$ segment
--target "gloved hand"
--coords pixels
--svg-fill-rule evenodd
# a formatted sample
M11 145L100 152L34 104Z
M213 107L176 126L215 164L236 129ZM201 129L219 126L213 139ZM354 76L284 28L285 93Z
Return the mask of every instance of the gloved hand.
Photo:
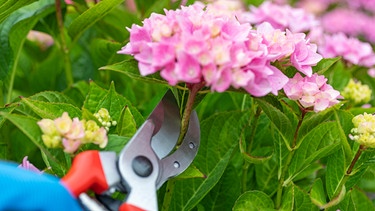
M25 169L19 168L15 165L5 162L0 162L0 210L38 210L45 211L50 210L59 211L63 211L67 210L72 211L77 211L82 210L78 202L59 181L59 178L46 174L39 174Z

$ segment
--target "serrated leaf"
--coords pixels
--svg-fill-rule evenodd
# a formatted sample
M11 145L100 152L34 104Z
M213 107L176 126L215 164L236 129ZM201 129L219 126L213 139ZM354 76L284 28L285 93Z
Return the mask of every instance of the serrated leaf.
M236 172L236 168L232 165L228 165L228 166L220 180L216 186L212 190L201 202L205 209L206 210L230 210L234 206L235 202L241 193L240 184L239 182L234 183L233 181L238 181L240 180L239 176Z
M84 103L83 107L93 113L97 112L100 108L104 108L108 109L113 120L119 121L120 114L121 110L126 106L128 106L131 112L134 117L135 122L137 123L137 127L143 123L144 119L137 109L131 105L130 101L125 98L117 93L116 92L112 83L110 90L106 90L100 87L92 81L90 83L90 90L88 94Z
M243 138L241 138L239 142L239 146L241 154L243 158L246 162L257 164L261 164L271 159L273 155L273 151L270 155L260 156L251 155L250 153L246 152L246 146L245 139ZM262 150L263 148L261 149L256 150L259 151L266 151L268 152L270 150ZM266 149L268 149L267 147Z
M100 20L105 16L113 9L125 0L102 0L76 18L75 18L71 24L68 29L68 32L73 41L74 40L78 39L82 33L93 25Z
M281 107L276 104L266 100L265 98L260 98L256 99L256 101L271 121L283 138L284 141L287 147L290 148L290 144L293 136L293 125L289 118L288 117L280 108Z
M42 92L41 92L29 97L29 99L37 101L50 102L61 103L74 104L72 100L70 98L63 94L59 92L53 91L44 91Z
M312 203L308 194L295 185L293 185L294 193L294 209L292 210L301 211L309 211L307 210L317 211L320 209Z
M200 171L199 170L195 165L191 164L186 170L174 178L178 179L182 179L197 178L205 178L206 176Z
M232 210L235 211L239 211L258 210L274 210L274 204L270 197L266 194L260 191L254 190L252 191L248 191L244 193L239 197L234 206Z
M132 114L130 110L126 105L122 110L121 113L117 126L116 125L117 134L121 136L132 137L135 133L137 130L136 123Z
M53 103L41 101L33 100L26 98L22 98L21 103L22 103L26 105L34 112L39 116L42 118L55 119L61 116L64 112L68 112L69 116L72 118L76 117L81 118L82 113L80 109L70 104L66 103Z
M307 193L302 190L297 186L293 184L292 184L286 188L282 199L281 210L284 211L309 211L307 210L317 211L320 209L312 203Z
M348 111L336 109L334 109L334 113L336 121L338 125L339 133L345 156L346 162L350 162L351 159L353 155L350 144L349 145L348 139L348 135L353 127L353 125L352 120L354 116Z
M341 203L335 206L329 208L327 211L347 210L360 211L364 210L373 211L375 210L375 207L369 198L362 191L355 188L354 188L349 191L348 192L345 197L341 202Z
M345 173L346 169L344 151L341 149L329 156L327 164L326 179L326 184L327 194L329 197L331 199L341 191L342 185L341 187L339 186L344 178Z
M206 175L205 179L198 178L183 180L176 180L171 203L168 210L190 210L194 208L217 183L224 172L228 164L234 149L237 145L241 130L249 116L249 112L228 112L215 115L201 122L201 141L198 153L193 163L202 173Z
M37 0L6 0L4 3L3 1L1 6L0 4L0 23L4 21L10 14L20 8L36 1Z
M277 159L276 157L272 157L271 159L259 165L255 165L255 173L257 189L262 191L270 195L274 194L277 191L275 187L277 187L278 183L278 167Z
M113 134L109 134L108 137L108 142L106 146L103 150L108 151L113 151L117 153L120 153L122 149L123 149L130 139L130 137L126 137Z
M317 74L322 75L337 62L342 58L340 57L336 57L334 58L325 58L320 61L319 62L316 66L312 67L314 73L319 73Z
M295 153L292 161L288 170L289 174L289 178L285 181L285 185L292 180L312 163L321 158L327 156L332 153L339 149L341 142L339 138L339 134L337 124L336 122L325 122L316 127L307 134L301 141L301 143Z
M145 76L140 75L138 67L138 63L136 60L132 59L131 60L127 60L114 64L106 66L100 68L100 70L109 70L121 73L126 75L133 79L142 81L150 83L155 83L159 84L168 85L168 82L163 79L158 75L156 74Z
M326 204L326 196L325 194L322 180L319 178L315 180L311 190L310 193L310 197L313 203L318 206L320 207Z

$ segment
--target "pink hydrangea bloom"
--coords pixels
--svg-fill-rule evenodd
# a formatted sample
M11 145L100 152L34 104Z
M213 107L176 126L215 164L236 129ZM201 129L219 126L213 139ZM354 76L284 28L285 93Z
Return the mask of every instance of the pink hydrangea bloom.
M310 30L314 26L318 25L318 22L314 15L305 11L304 9L300 8L294 8L289 5L281 5L273 3L270 1L265 1L258 7L251 6L249 12L245 21L248 21L253 24L258 25L264 22L269 22L274 28L283 30L288 29L293 32L305 32Z
M153 14L143 21L143 26L133 25L130 29L130 42L119 51L120 54L132 54L137 61L141 76L149 75L157 72L172 85L182 82L193 84L198 83L203 83L214 91L223 92L230 87L243 88L255 96L263 96L271 92L276 95L281 88L287 83L288 79L280 70L270 64L278 60L288 60L293 57L293 61L287 63L295 66L298 70L307 75L311 75L311 66L315 65L320 59L315 46L310 44L303 34L295 34L276 29L268 23L259 24L254 30L249 23L242 23L232 14L214 13L215 7L208 5L207 9L203 3L196 3L192 5L176 10L166 10L165 15Z
M363 33L363 29L369 27L367 26L368 20L368 16L362 12L350 9L343 8L339 8L334 10L327 13L321 17L321 25L327 33L337 33L341 32L351 36L357 36Z
M344 59L353 64L368 67L372 67L375 63L375 55L371 46L369 43L363 42L356 38L352 37L348 37L342 33L331 35L325 35L325 42L319 47L319 51L324 57L329 58L340 56Z
M303 77L298 73L282 88L289 99L297 100L302 107L307 108L312 108L316 112L322 111L338 103L338 99L342 98L339 91L333 89L331 85L327 84L327 79L323 76L321 76L315 73L310 77Z

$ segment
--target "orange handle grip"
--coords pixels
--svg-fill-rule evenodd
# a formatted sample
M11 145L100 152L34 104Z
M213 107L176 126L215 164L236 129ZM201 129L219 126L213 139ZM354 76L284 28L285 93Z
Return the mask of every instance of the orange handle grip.
M72 166L68 173L63 177L61 181L70 191L77 198L81 193L85 192L90 189L94 191L95 193L99 194L107 190L109 187L106 180L105 174L103 170L101 161L99 151L94 150L86 151L79 154L75 157L73 161Z
M146 211L142 209L132 205L125 203L121 205L119 209L119 211Z

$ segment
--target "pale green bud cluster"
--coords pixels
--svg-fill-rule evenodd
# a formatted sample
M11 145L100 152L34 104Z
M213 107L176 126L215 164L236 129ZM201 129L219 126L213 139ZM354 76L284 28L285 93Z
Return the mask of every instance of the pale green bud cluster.
M349 82L347 85L341 93L342 96L346 99L350 101L354 102L354 104L359 105L367 103L371 100L372 91L369 87L368 85L363 84L359 81L355 81L352 79L351 78Z
M117 122L113 120L112 119L107 109L105 108L101 108L98 112L94 114L94 115L106 130L109 131L109 128L112 126L116 126L117 124Z
M53 120L49 119L42 119L37 123L43 132L42 137L43 143L49 148L64 148L64 151L68 153L73 153L78 150L81 144L93 143L98 145L102 148L104 148L108 142L107 131L103 127L99 127L95 121L91 120L80 120L76 117L71 119L66 111L61 116Z
M362 114L355 116L352 120L354 127L351 131L350 138L355 141L359 143L361 145L372 148L375 148L375 116L371 114L364 113L362 116Z

